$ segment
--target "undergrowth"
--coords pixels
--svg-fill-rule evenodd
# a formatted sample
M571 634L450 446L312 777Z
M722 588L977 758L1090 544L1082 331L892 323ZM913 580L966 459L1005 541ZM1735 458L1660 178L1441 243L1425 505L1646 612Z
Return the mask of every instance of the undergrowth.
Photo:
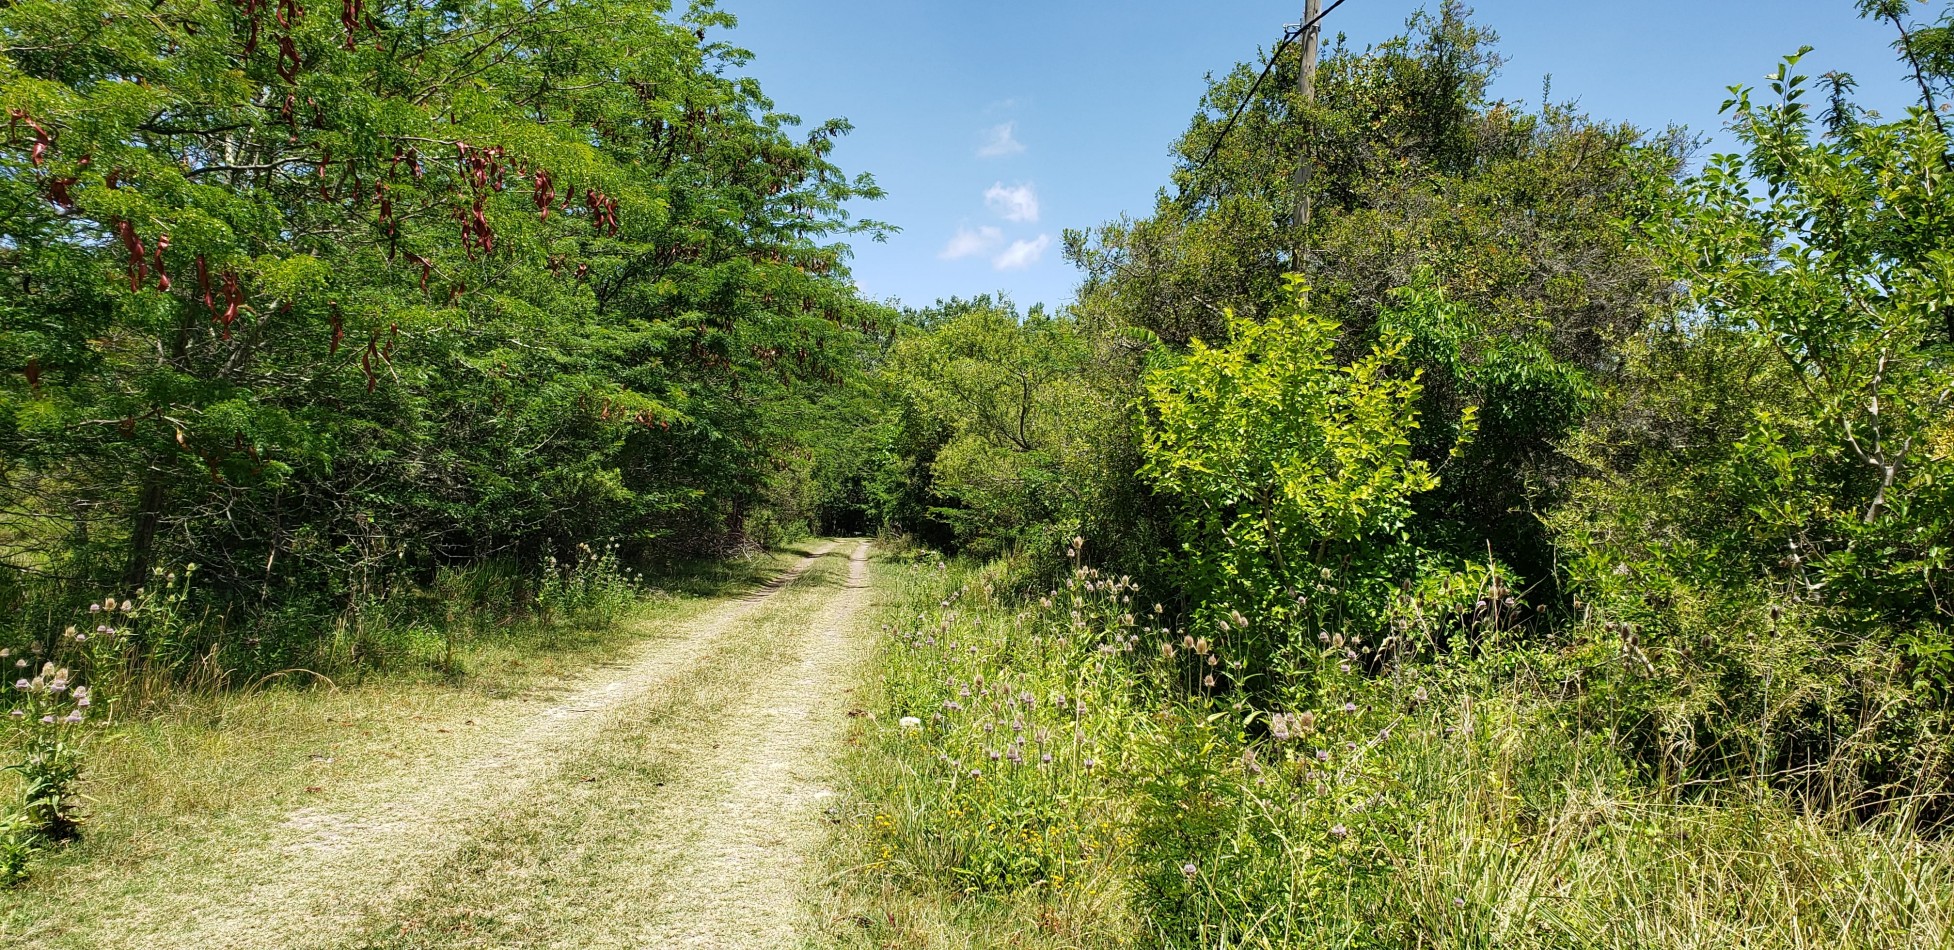
M1905 807L1862 821L1838 812L1801 812L1763 781L1696 787L1664 784L1567 714L1539 673L1546 660L1515 650L1476 660L1469 651L1373 674L1349 666L1347 645L1327 641L1310 690L1252 704L1225 684L1238 671L1227 647L1154 622L1154 606L1131 581L1078 564L1062 586L1036 599L1005 594L999 565L885 564L893 592L877 678L850 765L855 799L834 857L837 886L825 913L833 941L848 946L1623 948L1772 947L1945 948L1954 937L1954 850L1920 832ZM1234 633L1253 619L1234 614Z

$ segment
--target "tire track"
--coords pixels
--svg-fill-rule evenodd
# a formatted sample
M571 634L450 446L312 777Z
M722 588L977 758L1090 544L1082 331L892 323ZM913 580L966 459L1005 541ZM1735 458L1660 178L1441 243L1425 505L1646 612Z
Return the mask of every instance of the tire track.
M364 916L393 902L391 895L470 840L472 830L491 817L517 811L538 785L606 731L621 709L647 702L690 673L728 637L838 546L831 541L761 588L706 615L680 638L646 643L626 658L622 666L595 671L606 681L584 687L543 710L514 710L482 723L433 762L410 764L394 776L340 793L328 804L297 811L253 840L238 841L217 866L148 868L146 885L123 891L113 933L88 934L83 945L101 947L291 948L305 946L345 946Z

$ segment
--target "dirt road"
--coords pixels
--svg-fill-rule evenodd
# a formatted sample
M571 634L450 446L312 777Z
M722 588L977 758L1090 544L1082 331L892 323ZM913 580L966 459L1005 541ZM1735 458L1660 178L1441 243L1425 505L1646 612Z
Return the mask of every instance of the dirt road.
M785 947L794 945L805 861L821 838L834 754L868 637L859 627L867 597L867 543L838 541L817 549L780 579L749 596L727 600L684 629L650 634L634 653L550 706L513 704L457 733L452 742L365 785L343 789L249 832L190 861L155 861L86 899L117 903L86 930L59 932L58 944L103 948L598 947Z

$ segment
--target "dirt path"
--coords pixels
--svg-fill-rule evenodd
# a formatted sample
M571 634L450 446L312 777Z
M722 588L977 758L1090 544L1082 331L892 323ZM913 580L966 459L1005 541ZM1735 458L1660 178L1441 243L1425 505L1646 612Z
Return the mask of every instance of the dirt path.
M457 733L454 743L379 780L347 790L222 849L223 860L187 867L159 861L108 898L122 903L99 932L61 934L72 946L237 948L440 947L793 947L803 859L819 841L833 749L842 734L851 682L868 641L857 626L866 598L866 543L829 543L752 596L727 602L678 635L649 640L627 659L549 708L518 708Z

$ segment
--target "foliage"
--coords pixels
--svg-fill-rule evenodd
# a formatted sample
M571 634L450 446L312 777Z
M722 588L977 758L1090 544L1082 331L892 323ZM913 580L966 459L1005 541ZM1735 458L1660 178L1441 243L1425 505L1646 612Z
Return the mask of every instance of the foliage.
M842 203L879 194L871 178L847 178L826 159L846 123L823 123L801 140L753 82L730 73L747 55L706 35L733 22L706 3L674 16L665 4L587 0L563 4L345 2L343 10L205 0L157 11L125 0L36 1L0 7L0 104L11 116L0 159L0 271L13 289L0 303L0 534L9 570L56 582L56 601L97 582L143 583L153 563L201 562L211 596L231 605L273 603L277 617L248 635L284 644L254 652L226 643L228 663L277 665L346 606L505 552L532 561L606 536L678 553L735 547L768 497L776 453L791 445L784 411L853 371L856 342L885 315L855 299L835 236L880 229L848 218Z
M910 329L898 336L877 376L895 398L878 490L887 524L991 556L1015 550L1044 558L1047 569L1070 538L1080 533L1148 551L1148 524L1133 517L1148 501L1136 495L1137 440L1130 413L1137 353L1085 329L1068 315L1049 315L1039 307L1022 316L1007 302L981 297L971 301L951 300L909 316Z
M1619 224L1651 181L1664 181L1679 167L1684 141L1597 121L1545 98L1537 107L1488 97L1500 64L1495 35L1454 2L1412 18L1405 34L1364 50L1331 44L1317 75L1314 104L1297 99L1297 58L1285 54L1211 160L1203 162L1228 116L1242 103L1261 64L1245 64L1215 78L1175 152L1181 161L1150 217L1068 234L1067 253L1086 275L1076 309L1087 326L1147 329L1175 350L1198 338L1212 345L1229 337L1226 313L1259 322L1295 306L1283 275L1299 273L1311 288L1309 308L1345 327L1336 359L1350 363L1398 332L1414 338L1405 355L1424 373L1414 457L1447 470L1445 479L1415 503L1428 516L1414 529L1417 546L1475 562L1491 556L1554 602L1554 550L1539 517L1557 501L1568 467L1553 445L1577 428L1613 365L1611 348L1659 311L1666 286L1650 254ZM1458 458L1451 423L1472 405L1484 413L1479 434ZM1310 224L1294 224L1296 162L1309 161Z
M1298 692L1260 702L1190 684L1189 672L1234 667L1232 643L1194 638L1152 618L1133 582L1079 563L1064 584L1037 600L1015 598L991 585L995 572L961 564L900 567L879 684L860 731L867 748L855 765L863 801L843 875L858 889L880 880L872 916L858 918L863 946L917 934L935 899L955 907L973 939L1077 946L1248 947L1700 947L1705 940L1761 946L1936 947L1954 927L1954 855L1914 833L1905 810L1859 828L1837 817L1795 814L1763 786L1736 785L1710 800L1678 801L1674 786L1650 785L1601 731L1569 724L1554 690L1555 656L1521 649L1394 666L1388 678L1334 671L1314 697ZM1050 728L1062 754L1067 726L1081 732L1097 765L1032 755L1040 727ZM1016 762L1014 720L1031 736Z
M1795 56L1772 77L1768 101L1738 87L1727 107L1748 154L1720 156L1679 192L1654 199L1647 229L1697 306L1626 349L1625 375L1608 412L1573 444L1594 473L1575 490L1575 503L1557 517L1573 577L1596 616L1579 638L1604 668L1628 663L1608 701L1646 755L1672 769L1792 771L1819 796L1861 803L1936 786L1950 759L1947 583L1954 516L1948 407L1954 392L1954 208L1946 200L1948 142L1924 111L1890 124L1855 121L1836 133L1816 134Z
M1401 585L1428 586L1421 575L1446 569L1407 546L1414 498L1439 484L1429 464L1412 456L1422 386L1404 356L1410 337L1389 332L1368 355L1343 365L1334 358L1341 327L1308 311L1299 282L1295 309L1258 323L1231 316L1229 344L1215 349L1196 339L1185 358L1158 367L1147 376L1146 477L1183 500L1183 542L1201 624L1227 631L1231 611L1237 635L1247 641L1244 674L1264 689L1312 669L1290 645L1314 648L1310 635L1381 630ZM1470 438L1476 412L1470 406L1451 428L1461 440Z

